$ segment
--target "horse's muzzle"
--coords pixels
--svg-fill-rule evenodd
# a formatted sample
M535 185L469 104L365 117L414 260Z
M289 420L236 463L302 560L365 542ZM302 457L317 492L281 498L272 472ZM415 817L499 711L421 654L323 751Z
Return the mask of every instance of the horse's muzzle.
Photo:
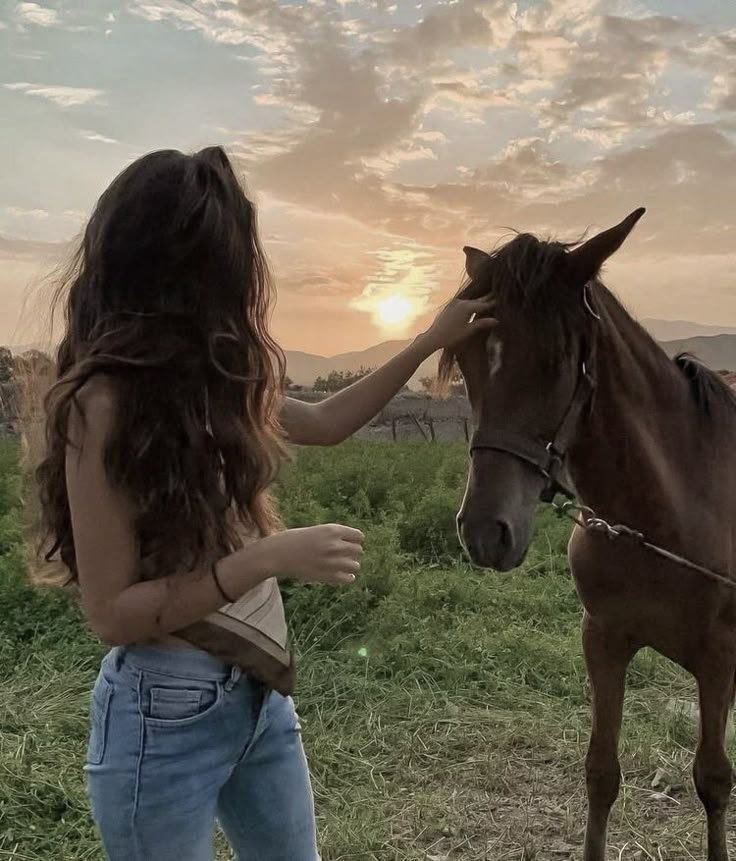
M460 542L474 565L503 572L509 571L519 566L523 561L527 552L527 545L517 543L514 527L509 521L502 519L488 521L481 526L469 526L461 512L457 518L457 529Z

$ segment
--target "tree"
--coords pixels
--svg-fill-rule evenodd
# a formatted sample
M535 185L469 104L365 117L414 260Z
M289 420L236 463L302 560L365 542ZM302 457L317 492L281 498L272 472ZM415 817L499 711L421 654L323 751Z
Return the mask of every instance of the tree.
M455 366L448 386L450 394L455 395L465 395L466 391L463 377L458 367ZM420 383L425 391L432 392L437 390L437 376L433 377L424 377L420 379Z
M331 370L326 377L318 376L313 385L313 391L327 393L332 393L343 389L372 372L374 368L364 368L362 365L356 372Z
M12 381L14 376L14 360L10 349L4 346L0 346L0 384L8 383Z
M50 377L53 373L55 368L55 364L52 358L47 354L37 349L29 349L17 357L14 364L16 369L23 373L41 377Z
M284 382L284 390L288 392L294 393L303 392L306 387L300 384L296 384L290 377L286 376Z
M430 392L434 391L436 387L437 381L437 377L424 377L419 380L420 384L425 391Z

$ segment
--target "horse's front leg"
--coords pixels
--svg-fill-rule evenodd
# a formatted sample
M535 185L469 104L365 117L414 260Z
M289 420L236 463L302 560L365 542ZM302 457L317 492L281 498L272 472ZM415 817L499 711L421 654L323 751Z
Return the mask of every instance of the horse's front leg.
M588 796L588 818L585 838L584 861L604 861L608 822L611 809L618 795L620 783L620 766L618 756L618 747L623 711L626 669L636 651L623 636L606 628L604 623L592 619L586 614L583 621L583 648L592 690L592 732L586 760L586 777Z
M728 716L734 690L734 668L730 661L723 661L723 654L713 656L713 660L704 662L705 669L698 676L700 707L700 737L694 764L694 776L696 789L706 811L708 830L708 861L728 861L728 851L726 841L726 820L728 804L733 783L732 767L725 751L724 741Z

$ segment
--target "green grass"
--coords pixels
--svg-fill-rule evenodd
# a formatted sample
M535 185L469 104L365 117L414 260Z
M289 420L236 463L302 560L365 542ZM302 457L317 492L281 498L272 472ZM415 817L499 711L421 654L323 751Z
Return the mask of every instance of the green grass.
M475 570L460 557L452 520L462 494L466 465L464 446L452 444L350 442L336 450L305 450L283 474L278 490L282 511L289 526L337 520L366 530L368 551L359 583L347 590L286 586L287 607L299 657L298 705L312 769L324 860L509 859L532 861L579 858L584 812L582 765L589 728L588 689L579 642L580 609L564 559L569 526L541 511L534 544L524 568L505 576ZM33 589L24 580L20 548L20 482L14 445L0 443L0 860L103 859L87 806L81 769L87 732L87 697L104 650L87 634L77 608L63 596ZM625 784L612 823L610 859L701 859L703 821L688 778L695 732L688 720L667 705L693 696L692 681L664 660L645 652L630 670L623 750ZM653 775L661 771L665 793L651 789ZM223 845L218 859L230 857Z

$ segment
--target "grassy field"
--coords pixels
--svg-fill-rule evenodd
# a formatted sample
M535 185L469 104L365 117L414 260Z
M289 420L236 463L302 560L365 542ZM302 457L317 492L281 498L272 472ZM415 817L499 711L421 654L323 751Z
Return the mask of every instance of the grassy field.
M453 444L351 442L335 450L303 451L279 482L279 500L289 526L336 520L364 528L368 537L365 569L358 586L341 592L319 587L287 587L287 606L299 655L298 704L312 768L325 861L375 861L475 859L533 861L579 859L584 815L583 761L589 728L588 691L579 642L580 609L565 563L568 526L541 512L534 546L523 568L507 576L473 570L459 554L452 524L465 477L465 447ZM89 637L75 607L63 596L34 590L24 582L20 553L19 478L14 446L0 444L0 860L103 859L88 811L81 768L86 743L88 694L104 650ZM689 775L695 732L681 706L694 696L690 679L656 656L644 652L630 669L623 747L624 787L612 821L610 859L703 859L703 823Z

